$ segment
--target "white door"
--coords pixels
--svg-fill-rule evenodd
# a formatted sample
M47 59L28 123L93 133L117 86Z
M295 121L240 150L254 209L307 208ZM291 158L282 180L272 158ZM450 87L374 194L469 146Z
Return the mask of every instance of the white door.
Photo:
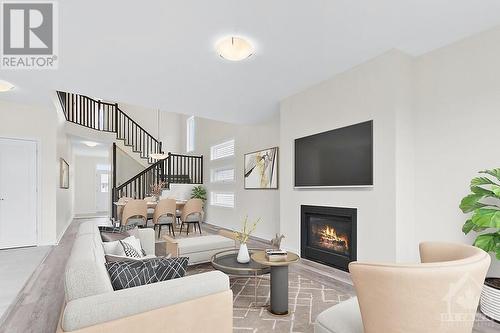
M110 186L110 175L109 171L105 170L101 170L97 169L96 172L96 212L108 212L110 208L109 206Z
M36 245L37 241L36 214L37 200L36 153L37 155L36 143L32 141L8 139L4 139L0 138L0 248L9 248Z

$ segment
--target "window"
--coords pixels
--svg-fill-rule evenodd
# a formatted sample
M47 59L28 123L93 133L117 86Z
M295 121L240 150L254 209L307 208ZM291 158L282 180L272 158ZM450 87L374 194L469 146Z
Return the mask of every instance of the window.
M186 120L186 152L190 152L194 151L195 133L195 120L193 115Z
M223 193L221 192L211 192L211 205L215 206L228 207L233 208L234 206L234 193L228 192Z
M212 169L211 172L211 182L230 182L234 181L234 168L226 167L227 168Z
M234 140L229 140L229 141L218 144L211 147L211 160L214 160L227 157L233 156L235 148L234 147L235 143Z
M109 191L109 174L100 174L100 192L103 193L108 193Z

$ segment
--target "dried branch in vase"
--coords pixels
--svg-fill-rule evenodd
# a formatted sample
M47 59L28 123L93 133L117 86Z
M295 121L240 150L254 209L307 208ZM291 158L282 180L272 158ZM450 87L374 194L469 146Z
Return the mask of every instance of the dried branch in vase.
M163 188L164 188L166 183L162 181L158 182L160 183L152 184L150 188L151 190L151 194L157 197L160 197L162 193Z
M250 225L248 218L248 216L246 216L244 220L243 227L241 232L237 232L237 236L236 237L238 241L243 244L246 244L248 240L251 235L255 230L257 225L261 220L261 218L258 218L254 223Z

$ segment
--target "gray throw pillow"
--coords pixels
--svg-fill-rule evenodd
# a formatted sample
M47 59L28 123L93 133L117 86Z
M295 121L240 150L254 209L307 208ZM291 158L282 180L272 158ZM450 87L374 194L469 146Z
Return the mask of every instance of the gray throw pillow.
M103 242L107 242L118 241L126 238L130 236L128 233L129 232L101 232L101 238Z
M114 290L118 290L164 281L181 277L185 275L188 263L188 257L167 258L153 258L149 260L145 260L137 261L138 260L109 262L105 264Z
M123 227L99 227L100 232L102 241L105 242L117 241L122 240L130 236L134 236L139 239L139 232L137 226L130 226L128 225Z

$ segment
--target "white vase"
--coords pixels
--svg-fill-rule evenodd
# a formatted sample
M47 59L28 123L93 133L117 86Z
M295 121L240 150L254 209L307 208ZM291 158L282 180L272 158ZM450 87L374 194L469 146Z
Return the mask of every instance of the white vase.
M240 244L240 248L238 253L237 260L240 263L246 263L250 262L250 257L246 243L242 243L244 244Z

